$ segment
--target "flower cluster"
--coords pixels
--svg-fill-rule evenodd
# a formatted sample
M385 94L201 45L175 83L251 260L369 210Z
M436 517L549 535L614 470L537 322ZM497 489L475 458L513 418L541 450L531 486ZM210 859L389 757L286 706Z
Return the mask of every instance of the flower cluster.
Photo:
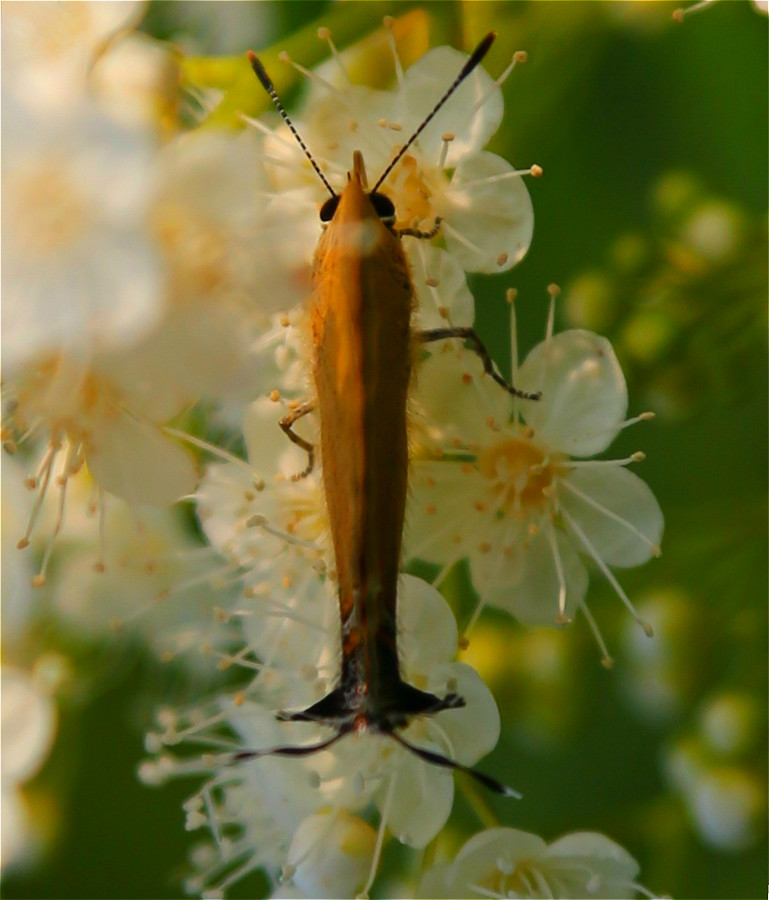
M138 3L83 3L58 6L52 22L39 20L32 4L9 8L4 28L14 35L6 91L4 272L3 439L18 461L20 544L39 560L32 577L61 619L84 635L129 627L164 660L194 649L192 669L225 673L207 701L184 709L164 708L147 740L146 783L195 773L203 782L185 805L188 829L208 828L212 840L195 848L187 888L212 898L258 867L281 885L273 896L367 896L388 838L421 850L433 841L447 822L454 798L453 768L468 769L494 748L502 728L495 698L473 667L456 659L460 638L453 611L435 587L454 564L466 559L480 603L505 609L525 624L566 624L578 610L585 614L608 662L608 651L585 604L589 565L594 565L633 610L611 568L637 566L659 552L663 517L648 487L626 468L644 455L598 460L621 429L650 415L628 418L626 383L608 340L582 329L553 335L552 312L546 337L511 374L515 387L542 399L514 397L488 359L465 348L462 336L425 347L411 401L409 493L404 557L440 568L434 583L403 573L398 584L397 654L403 681L419 691L463 700L388 730L365 727L334 735L319 721L278 721L327 697L339 684L340 638L337 574L320 464L306 475L306 454L278 426L309 395L312 354L305 306L325 189L283 121L247 118L239 134L180 127L177 63L169 50L130 32L142 13ZM436 48L403 72L387 22L398 84L392 91L353 86L328 32L331 65L313 74L295 124L332 189L342 192L355 150L363 153L370 183L392 200L414 284L414 330L471 327L475 312L466 272L505 272L524 257L532 237L534 211L522 176L542 174L536 165L521 171L484 149L503 117L500 86L522 54L495 81L478 66L402 155L398 155L469 58L448 47ZM626 852L601 835L575 833L551 844L512 829L493 829L471 838L452 863L424 872L419 896L633 896L637 866ZM180 498L194 501L198 533L170 507ZM317 413L298 425L303 441L317 444ZM95 529L69 511L73 497L100 521ZM19 565L13 588L26 598L29 573Z

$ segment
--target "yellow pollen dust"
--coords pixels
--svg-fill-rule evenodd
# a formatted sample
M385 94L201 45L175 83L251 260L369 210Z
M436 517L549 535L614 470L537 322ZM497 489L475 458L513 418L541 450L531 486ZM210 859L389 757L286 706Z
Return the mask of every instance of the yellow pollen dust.
M559 473L562 456L553 454L546 456L544 451L530 441L517 438L509 438L480 452L476 460L477 469L491 482L490 489L496 501L495 506L505 512L525 519L529 513L540 511L549 505L553 482Z

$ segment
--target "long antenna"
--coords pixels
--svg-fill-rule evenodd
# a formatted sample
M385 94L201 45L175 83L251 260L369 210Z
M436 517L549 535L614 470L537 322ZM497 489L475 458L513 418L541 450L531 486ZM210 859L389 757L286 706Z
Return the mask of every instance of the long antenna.
M389 164L373 188L371 193L375 193L398 162L449 98L466 78L479 64L487 53L496 37L495 32L490 32L481 41L474 50L456 78L431 111Z
M295 127L276 92L273 84L262 64L254 52L249 49L247 56L256 76L278 110L281 116L302 149L305 155L312 165L315 171L333 198L337 195L315 160Z

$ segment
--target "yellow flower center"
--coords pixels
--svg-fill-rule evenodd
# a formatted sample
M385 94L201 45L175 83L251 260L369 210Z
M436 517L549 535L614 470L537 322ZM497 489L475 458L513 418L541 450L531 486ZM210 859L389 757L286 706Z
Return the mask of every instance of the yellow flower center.
M551 502L551 485L560 472L562 461L567 458L560 454L549 454L530 440L522 438L509 438L483 450L477 456L476 467L490 482L490 489L499 510L524 519L530 514L543 511Z
M103 421L116 418L121 412L121 397L105 376L93 370L84 369L62 356L55 356L47 360L21 380L18 386L18 405L14 414L14 423L17 428L40 419L46 422L53 439L58 441L63 433L75 444L89 441L91 423L95 420Z
M393 200L398 218L395 224L396 229L412 227L415 221L420 224L425 223L432 227L432 221L436 216L433 201L437 185L429 185L427 173L420 168L415 157L406 154L398 167L389 191Z

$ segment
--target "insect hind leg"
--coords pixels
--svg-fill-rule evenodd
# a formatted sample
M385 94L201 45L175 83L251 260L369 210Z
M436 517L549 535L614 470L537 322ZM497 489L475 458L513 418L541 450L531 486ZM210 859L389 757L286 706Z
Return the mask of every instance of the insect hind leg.
M295 422L315 409L315 402L309 401L301 404L282 418L279 423L281 428L291 441L302 448L308 454L308 462L305 469L291 477L291 481L298 481L308 476L314 470L315 456L315 449L313 444L294 432L292 427Z
M475 330L470 327L457 326L425 330L417 333L419 340L424 343L453 338L469 341L473 346L474 350L481 360L484 368L484 372L509 393L522 399L537 401L541 398L541 392L526 392L519 389L510 384L498 373L488 350Z

